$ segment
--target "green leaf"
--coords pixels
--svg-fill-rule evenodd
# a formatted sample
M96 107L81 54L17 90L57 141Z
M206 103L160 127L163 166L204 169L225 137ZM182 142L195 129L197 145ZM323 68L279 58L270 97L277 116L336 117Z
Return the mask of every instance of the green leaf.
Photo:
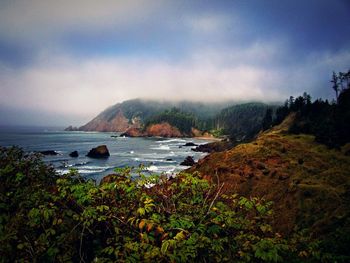
M137 213L142 216L145 215L145 211L146 212L144 208L141 207L137 209Z
M179 234L178 232L174 238L175 240L180 241L185 239L185 236L184 231L180 231Z
M162 242L161 251L161 252L164 256L167 252L170 244L168 240Z

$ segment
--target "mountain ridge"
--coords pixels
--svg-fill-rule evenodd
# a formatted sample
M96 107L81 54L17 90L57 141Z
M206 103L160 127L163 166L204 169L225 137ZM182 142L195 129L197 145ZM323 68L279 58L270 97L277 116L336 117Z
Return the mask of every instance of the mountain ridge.
M161 136L166 133L166 137L189 137L200 136L211 131L219 135L223 132L235 132L240 139L246 137L246 135L255 134L260 130L260 124L265 113L266 109L273 106L259 102L240 103L236 102L206 103L185 101L177 102L135 99L118 103L107 108L86 124L77 128L71 126L65 129L68 131L76 131L122 132L130 136ZM162 130L156 131L156 128L175 131L171 133ZM231 131L232 123L239 128ZM256 125L250 129L247 129L247 122L251 126ZM242 116L247 120L243 123ZM241 126L245 126L243 130ZM181 132L174 132L177 130Z

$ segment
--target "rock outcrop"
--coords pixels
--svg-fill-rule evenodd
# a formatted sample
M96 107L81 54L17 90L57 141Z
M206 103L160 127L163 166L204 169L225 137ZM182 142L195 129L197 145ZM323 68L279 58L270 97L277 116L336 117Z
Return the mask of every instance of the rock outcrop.
M65 127L64 131L79 131L79 128L77 127L70 126L66 128Z
M53 155L58 155L58 153L56 151L52 150L47 150L45 151L40 151L41 154L46 155L50 155L55 156Z
M70 153L69 156L75 158L79 156L78 151L74 151Z
M157 124L153 124L147 127L146 130L146 135L150 137L158 136L161 137L181 137L185 136L179 131L179 129L173 126L166 122L162 122L164 123Z
M193 166L195 163L194 159L192 158L194 157L188 156L187 156L184 161L180 163L180 165L187 166Z
M186 143L182 146L189 147L194 146L198 146L198 145L192 142L188 142Z
M219 141L215 142L211 142L206 144L203 144L191 149L192 151L199 152L205 152L209 153L216 152L220 152L228 150L234 147L235 145L235 143L228 141Z
M145 130L143 130L139 128L130 128L125 132L121 134L121 136L130 137L163 137L167 138L178 137L186 137L186 135L182 134L179 130L179 129L173 126L166 122L161 123L149 125Z
M90 157L91 158L107 158L111 155L110 154L106 145L101 145L95 148L92 148L86 156Z
M129 129L125 131L125 132L120 135L122 137L144 137L145 135L143 131L139 128L129 128Z

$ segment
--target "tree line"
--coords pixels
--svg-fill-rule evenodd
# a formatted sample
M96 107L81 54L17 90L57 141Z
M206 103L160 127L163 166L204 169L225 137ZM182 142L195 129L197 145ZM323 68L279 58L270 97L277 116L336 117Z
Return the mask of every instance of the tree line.
M340 72L337 74L333 72L331 83L332 83L332 88L335 92L336 101L330 102L328 100L318 99L312 102L311 96L306 93L295 98L292 96L287 100L285 101L284 105L278 108L272 119L272 112L270 111L266 112L262 128L267 129L273 125L276 125L280 123L292 112L296 112L296 118L289 130L292 133L303 133L316 135L315 136L316 141L327 145L330 147L339 147L350 141L350 71L346 72Z

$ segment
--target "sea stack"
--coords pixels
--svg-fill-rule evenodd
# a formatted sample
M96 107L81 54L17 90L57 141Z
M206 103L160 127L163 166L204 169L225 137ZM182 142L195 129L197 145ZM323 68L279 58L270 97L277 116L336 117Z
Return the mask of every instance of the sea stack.
M75 158L79 156L78 151L74 151L69 154L70 157L74 157Z
M95 148L92 148L86 156L90 157L91 158L107 158L111 155L110 154L106 145L101 145Z

